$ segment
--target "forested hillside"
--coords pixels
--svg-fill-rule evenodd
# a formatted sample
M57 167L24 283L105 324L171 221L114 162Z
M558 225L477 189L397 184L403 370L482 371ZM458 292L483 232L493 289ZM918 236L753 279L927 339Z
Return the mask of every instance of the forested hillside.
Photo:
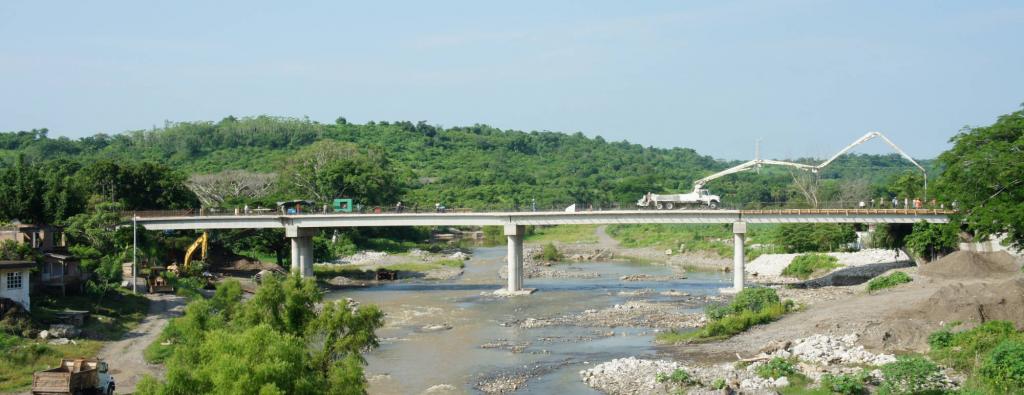
M0 158L9 178L19 165L38 169L43 191L62 187L66 196L81 195L77 202L58 203L59 195L42 204L75 211L89 195L102 191L109 195L172 192L175 198L126 205L131 209L197 205L196 200L181 196L175 183L186 183L206 205L234 205L294 198L352 197L368 205L390 205L401 199L406 206L432 207L439 202L449 207L494 208L529 207L534 198L539 208L561 207L573 203L601 206L630 205L645 192L688 192L694 180L739 162L719 161L686 148L654 148L574 134L502 130L484 125L443 128L420 122L349 124L342 117L333 125L299 119L262 116L249 118L228 117L218 122L172 122L159 129L96 135L80 139L50 138L45 129L0 134ZM845 156L811 182L818 203L897 195L913 196L921 193L919 176L907 162L895 155L851 155ZM725 177L707 185L730 207L758 207L762 205L807 205L811 197L798 184L809 177L785 169L767 168L756 174L752 172ZM162 187L139 185L134 192L125 187L134 176L167 180ZM67 213L48 214L47 219L59 219ZM93 190L95 185L106 186L107 190Z

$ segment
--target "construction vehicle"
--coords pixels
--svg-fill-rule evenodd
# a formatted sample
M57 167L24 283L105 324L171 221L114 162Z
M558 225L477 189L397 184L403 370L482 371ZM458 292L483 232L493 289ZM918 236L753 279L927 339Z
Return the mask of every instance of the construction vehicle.
M661 194L646 193L636 204L642 208L665 209L670 210L680 208L691 208L696 207L700 208L717 209L720 203L720 197L717 195L711 195L707 189L695 189L694 192L683 194Z
M817 165L812 165L783 161L759 159L759 148L755 154L755 159L721 171L695 181L692 192L685 194L671 194L661 195L649 193L643 196L637 203L638 207L644 208L665 209L700 207L714 209L720 207L720 196L711 194L704 186L708 182L724 176L749 170L758 170L765 165L787 166L814 173L818 173L822 169L853 148L875 138L881 138L898 153L923 172L924 180L925 200L927 196L927 171L900 148L880 132L869 132L844 148L825 161Z
M174 271L170 268L152 267L149 270L149 274L146 279L149 294L150 293L171 293L175 292L174 287L172 286L164 273L168 271Z
M334 213L342 212L351 213L353 210L353 200L346 198L338 198L333 199L332 206Z
M107 363L97 359L62 359L60 367L33 373L32 394L37 395L78 394L91 393L107 395L113 395L116 386L114 379L110 374Z
M168 270L176 274L188 273L195 254L196 250L200 250L200 260L205 261L208 256L208 233L204 231L201 236L196 239L187 249L181 266L180 267L176 264L172 264L167 267Z

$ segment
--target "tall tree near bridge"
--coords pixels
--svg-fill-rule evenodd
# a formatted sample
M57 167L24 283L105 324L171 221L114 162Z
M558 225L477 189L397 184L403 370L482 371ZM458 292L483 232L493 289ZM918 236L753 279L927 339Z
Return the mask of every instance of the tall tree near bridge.
M331 140L321 140L295 153L286 163L285 168L281 175L281 185L284 189L283 194L298 198L312 199L324 204L337 197L351 197L364 204L389 204L397 200L402 189L401 185L404 177L398 176L399 169L395 168L381 150L373 149L360 150L355 144Z
M957 202L960 209L959 218L981 238L1007 231L1010 241L1017 247L1024 247L1024 159L1024 110L1001 116L993 125L966 130L952 138L953 148L939 155L939 161L945 168L939 180L939 188L945 199Z

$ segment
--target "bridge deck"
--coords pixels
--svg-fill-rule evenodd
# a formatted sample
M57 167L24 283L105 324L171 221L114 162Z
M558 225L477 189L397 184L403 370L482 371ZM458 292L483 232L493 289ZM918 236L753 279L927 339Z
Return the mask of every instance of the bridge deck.
M954 211L930 209L774 209L768 210L624 210L567 212L560 211L542 212L463 212L441 213L340 213L283 215L279 213L202 215L202 212L181 211L175 212L133 212L132 219L149 230L198 229L287 228L369 227L378 226L455 226L526 225L606 224L671 223L731 223L735 222L764 223L911 223L923 221L931 223L945 223Z

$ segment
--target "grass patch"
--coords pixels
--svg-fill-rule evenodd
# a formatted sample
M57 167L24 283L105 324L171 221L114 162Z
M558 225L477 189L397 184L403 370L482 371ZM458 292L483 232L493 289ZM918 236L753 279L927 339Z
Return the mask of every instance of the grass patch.
M102 342L90 340L76 340L77 344L57 345L50 345L41 341L25 339L0 332L0 362L0 392L17 391L26 390L31 385L33 372L57 366L62 358L94 357L103 346Z
M57 317L57 313L67 310L89 311L90 315L81 329L88 337L104 340L112 340L120 338L144 319L148 311L149 300L143 296L134 294L128 290L117 288L107 291L103 296L87 295L78 295L56 296L45 294L34 295L31 313L32 319L44 327L60 322Z
M966 373L969 377L964 387L983 393L1024 393L1024 333L1018 331L1011 321L988 321L972 329L959 332L950 332L956 323L948 325L944 328L931 334L928 339L931 350L929 355L940 363Z
M596 233L597 225L561 225L557 226L542 226L534 227L525 237L525 242L538 243L551 243L555 242L564 243L576 243L593 244L598 242Z
M908 283L913 280L904 272L897 271L887 276L883 276L877 277L869 281L867 290L871 292L882 289L894 287L900 284Z
M934 362L919 356L899 356L896 361L883 365L881 369L884 379L879 389L879 394L926 394L933 393L938 394L942 393L941 380L942 373L940 369Z
M806 254L795 257L789 265L782 271L782 275L804 279L810 278L813 274L830 270L842 266L837 263L838 259L832 256L824 254Z
M443 266L451 267L456 268L464 268L465 266L464 260L458 259L445 259L441 260L435 261L433 263Z
M756 367L755 372L760 378L769 378L774 379L791 376L797 372L792 360L780 357L776 357L763 364Z
M789 300L782 302L773 288L747 288L740 292L728 306L710 305L705 308L705 313L709 320L708 324L698 330L685 332L675 330L659 333L656 337L656 341L663 343L678 343L724 339L740 333L753 326L768 323L776 320L794 308L793 302Z

